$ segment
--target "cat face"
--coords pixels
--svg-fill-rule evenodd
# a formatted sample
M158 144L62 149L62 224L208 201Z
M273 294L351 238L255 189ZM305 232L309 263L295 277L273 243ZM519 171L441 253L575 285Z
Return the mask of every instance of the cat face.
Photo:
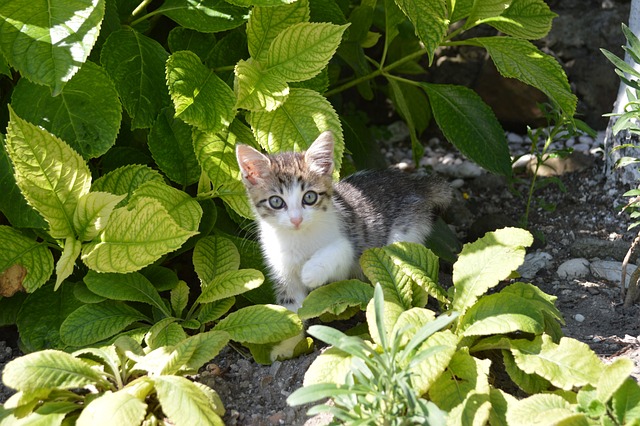
M300 153L291 152L267 156L246 145L237 145L236 154L242 175L242 179L258 219L280 229L295 231L307 228L321 222L324 214L331 206L334 140L331 132L323 132L313 143L306 152Z

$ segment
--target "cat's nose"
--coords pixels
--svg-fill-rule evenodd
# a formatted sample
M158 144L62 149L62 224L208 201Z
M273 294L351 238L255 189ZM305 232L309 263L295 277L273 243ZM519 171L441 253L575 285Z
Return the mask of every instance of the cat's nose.
M301 216L299 216L294 217L290 217L290 221L294 226L297 230L298 229L303 220Z

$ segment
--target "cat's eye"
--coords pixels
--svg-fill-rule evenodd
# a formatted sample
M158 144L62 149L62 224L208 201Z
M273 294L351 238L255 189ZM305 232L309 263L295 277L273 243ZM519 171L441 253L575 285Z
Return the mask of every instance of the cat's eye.
M285 203L283 199L281 197L277 196L271 196L269 199L269 203L270 207L276 210L277 210L281 209L285 207Z
M318 194L313 191L309 191L304 194L303 199L303 204L306 205L310 206L316 203L318 199Z

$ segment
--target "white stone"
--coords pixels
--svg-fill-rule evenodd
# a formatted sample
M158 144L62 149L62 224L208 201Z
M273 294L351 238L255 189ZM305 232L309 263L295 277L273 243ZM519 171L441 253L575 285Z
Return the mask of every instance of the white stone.
M622 262L601 260L593 260L590 266L591 273L595 276L617 284L621 283ZM626 280L625 287L629 287L630 277L636 269L636 265L628 264L626 270Z
M583 143L576 143L572 148L576 151L585 152L585 153L589 151L591 147L591 145Z
M581 323L582 322L586 319L585 318L582 314L576 314L575 313L574 318L576 321Z
M524 140L523 136L520 135L515 133L510 132L508 133L507 134L507 139L510 144L522 144Z
M585 144L590 145L590 146L594 144L594 140L591 136L585 135L581 135L578 137L578 141L581 143Z
M534 278L537 273L541 270L549 267L552 261L552 257L549 253L543 252L532 252L534 253L529 253L525 256L524 263L519 267L517 271L523 278L530 279Z
M464 186L465 182L463 179L458 178L450 182L449 184L452 188L459 189L463 186Z
M466 161L459 165L439 163L433 165L434 170L438 173L448 176L458 178L472 178L477 177L483 174L483 170L478 166L474 163Z
M514 169L523 169L527 167L527 166L531 161L531 160L535 158L533 154L525 154L520 157L515 161L513 162L512 167Z
M557 269L556 273L560 278L565 279L569 279L582 278L587 276L590 272L589 266L590 262L586 259L582 258L576 258L565 261Z

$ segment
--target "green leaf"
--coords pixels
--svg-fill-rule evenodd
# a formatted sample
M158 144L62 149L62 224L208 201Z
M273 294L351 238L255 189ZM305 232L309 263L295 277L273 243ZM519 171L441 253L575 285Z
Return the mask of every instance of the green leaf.
M194 268L202 284L205 285L213 281L215 277L224 273L232 271L237 271L240 265L240 255L234 243L230 240L226 238L217 236L210 236L199 239L196 244L193 254L193 260Z
M204 131L216 132L230 125L235 115L234 107L236 100L233 92L230 87L211 70L202 64L199 57L195 53L188 51L180 51L171 55L166 64L166 76L167 84L176 112L175 116L192 125Z
M186 2L182 0L167 0L156 12L162 13L182 26L191 29L206 33L213 33L233 29L243 24L247 18L247 10L228 3L222 0L202 0Z
M45 286L28 296L21 306L16 322L23 350L30 352L48 348L61 348L65 346L61 338L59 330L62 323L70 314L83 304L75 298L73 290L75 286L65 283L55 292L52 284Z
M447 139L466 156L470 158L481 166L492 172L506 176L511 176L511 162L504 132L490 107L472 90L462 86L424 83L420 85L428 95L434 118Z
M196 373L200 367L212 359L225 347L229 340L229 335L221 331L211 331L204 333L199 333L184 340L175 346L171 353L169 362L165 364L160 374L175 374L179 372L183 372Z
M86 60L98 36L105 9L105 2L101 0L54 0L44 3L34 3L27 0L2 0L0 4L0 49L10 65L31 81L51 87L54 96L60 93L63 87L74 75Z
M549 381L534 373L532 374L527 374L518 367L511 352L507 350L501 350L502 353L505 369L511 380L524 391L529 394L541 393L549 389L551 385Z
M195 384L183 377L169 375L154 376L152 378L162 410L167 416L170 421L177 426L191 426L195 425L210 426L225 426L222 420L215 411L215 407L211 402L206 394Z
M142 275L136 272L127 274L105 273L98 273L93 271L89 271L84 278L84 282L89 290L98 295L114 300L137 302L145 303L154 307L168 317L171 315L157 291L155 287Z
M388 79L390 90L390 96L398 112L406 122L409 128L410 135L414 157L414 161L417 165L424 154L424 149L418 138L418 134L422 133L430 123L431 117L428 99L423 91L415 90L415 86L392 79Z
M64 142L45 130L20 119L9 106L10 119L7 131L7 151L14 167L16 183L29 203L42 215L49 225L49 234L54 238L65 238L74 236L72 217L79 198L90 191L91 174L82 157Z
M597 388L597 399L604 403L608 402L618 390L622 387L624 383L630 376L634 367L633 361L628 358L618 358L610 364L606 365L598 382Z
M496 17L504 13L511 4L513 0L486 0L482 1L473 1L473 5L469 12L469 15L465 23L464 28L470 28L478 24L483 20Z
M141 423L147 413L147 404L133 395L123 390L116 392L106 392L90 402L82 411L76 422L77 426L118 425L137 425Z
M604 369L601 362L593 351L585 344L573 339L563 337L559 344L555 344L547 334L532 341L524 340L512 341L512 352L518 367L527 373L531 374L535 373L548 380L556 387L567 390L588 384L596 386Z
M120 126L122 115L122 108L114 85L102 68L88 61L64 87L58 96L52 97L49 88L35 84L23 78L18 83L12 94L12 106L17 114L25 120L42 127L64 140L87 160L103 155L114 145Z
M198 230L203 211L198 202L193 198L184 192L155 180L144 183L137 188L130 199L129 204L137 204L141 199L148 198L158 200L163 206L169 214L183 230L194 232Z
M69 315L64 321L60 327L60 335L64 343L71 346L86 346L111 337L122 331L128 326L137 321L143 321L148 320L144 315L135 309L119 301L106 300L100 303L81 306Z
M334 315L340 315L350 307L356 306L365 311L367 305L373 296L373 289L371 285L358 280L349 280L332 283L313 290L304 301L302 307L297 311L300 318L304 320L317 317L323 314L328 313Z
M170 101L168 94L163 88L165 87L165 63L169 55L157 41L143 35L131 28L126 28L112 33L103 46L101 52L101 63L114 83L122 101L123 106L131 118L131 129L150 128L163 107L168 106Z
M92 369L89 365L67 353L55 350L44 350L23 356L11 361L5 366L2 378L5 385L20 391L29 392L45 389L52 389L57 388L66 389L79 388L89 385L95 385L103 381L99 371Z
M197 303L209 303L218 300L224 299L241 294L249 290L259 287L264 280L263 274L259 271L251 269L244 269L240 270L232 270L216 275L212 282L204 283L201 295L197 299Z
M384 292L385 300L401 307L405 310L412 307L413 294L411 284L411 278L403 273L401 269L391 256L388 255L383 248L372 248L365 251L360 259L360 264L364 273L371 282L380 284Z
M219 133L203 132L194 129L193 136L193 145L198 161L209 178L214 189L218 188L224 184L236 181L240 178L240 173L239 168L235 154L235 146L238 141L234 132L230 129Z
M508 78L515 78L542 91L558 106L566 116L571 117L576 113L577 98L572 92L564 70L554 58L540 51L531 43L525 40L508 37L496 36L471 39L466 41L483 47L487 50L501 75Z
M273 111L280 107L286 99L290 91L288 84L284 78L270 69L266 69L259 63L251 58L238 61L234 69L236 78L235 91L235 95L237 99L236 107L246 109L252 111Z
M416 34L424 44L429 58L429 64L433 61L435 51L443 40L448 30L450 21L447 17L447 12L445 2L441 0L435 1L409 0L395 0L395 2L400 8L413 25Z
M252 220L254 218L251 206L246 195L246 189L241 181L237 180L238 181L227 182L221 187L217 189L217 196L221 199L236 213L242 217Z
M524 298L535 305L535 310L544 313L548 314L564 325L564 321L562 315L555 305L557 297L546 294L538 287L532 284L519 282L515 282L501 290L500 294L511 295Z
M217 42L215 35L210 33L204 33L178 26L170 30L167 41L169 49L172 53L179 51L188 50L193 52L201 58L206 58Z
M452 409L449 413L447 419L448 424L463 424L474 425L472 424L482 425L487 424L492 406L490 400L489 392L483 393L477 392L472 390L461 403Z
M187 230L179 226L161 203L156 199L145 197L139 197L136 204L129 208L123 207L113 211L109 221L103 231L99 242L92 242L83 246L82 259L89 268L99 272L115 272L124 273L136 271L154 262L164 255L181 247L183 243L198 232Z
M230 297L230 298L218 300L207 304L203 304L199 312L197 317L198 321L204 324L214 321L221 317L225 314L232 308L235 303L235 297Z
M540 39L546 36L550 31L553 19L559 15L551 11L546 3L542 0L512 0L511 4L507 10L497 20L487 20L487 23L502 32L515 37L526 39Z
M637 421L640 417L640 387L635 380L631 378L627 378L623 384L613 396L612 401L612 405L616 418L620 424L631 424L632 420Z
M292 25L302 22L308 22L310 17L309 4L308 0L299 0L288 4L282 4L275 6L255 6L252 10L246 29L247 38L249 51L252 58L257 61L265 63L267 60L268 50L276 36L285 29Z
M232 340L240 342L263 344L267 343L278 342L294 336L302 331L302 323L299 317L292 312L281 306L273 305L255 305L243 308L230 314L216 325L215 330L228 332Z
M269 70L275 72L288 82L301 81L309 79L315 76L326 66L338 47L347 25L342 26L326 23L313 23L303 22L288 27L278 34L270 45L267 57L267 66Z
M37 242L32 239L25 236L18 231L8 226L0 226L0 241L2 241L2 248L0 252L0 287L7 285L4 280L10 278L6 275L9 268L18 266L22 278L20 284L27 292L31 293L42 286L50 277L53 271L53 257L46 244ZM14 269L13 273L18 272Z
M462 315L474 304L477 298L506 278L524 262L525 248L533 244L533 238L528 231L518 228L505 228L493 232L489 232L485 236L473 243L466 244L463 248L458 260L453 266L453 280L455 288L452 309Z
M17 228L46 228L46 223L36 210L29 206L16 183L12 164L5 150L4 136L0 134L0 191L3 195L0 199L0 212L2 212L11 225Z
M314 384L327 383L333 383L339 385L345 384L346 379L352 366L352 356L337 348L333 347L329 347L318 356L309 367L305 373L303 385L306 387Z
M415 335L418 330L428 323L432 322L435 318L435 313L428 309L415 307L402 312L394 325L390 335L393 336L400 336L401 346L405 346Z
M448 367L453 357L457 350L458 338L449 330L436 332L421 345L418 353L439 347L442 349L432 353L431 355L421 360L418 364L411 367L412 376L411 381L413 387L418 395L426 394L427 392Z
M327 99L318 93L308 89L291 89L289 96L279 109L271 112L264 111L251 113L249 119L257 141L268 153L276 153L286 151L299 151L306 150L321 132L332 130L335 139L334 154L334 169L338 172L341 166L344 147L340 119Z
M57 290L64 280L72 274L78 257L79 257L82 245L81 242L72 237L68 237L65 241L63 251L61 256L56 264L56 277L55 290Z
M569 402L560 396L553 394L538 394L512 403L507 411L507 420L509 425L527 425L536 426L548 425L551 418L554 424L571 425L589 425L583 413L576 413L572 408Z
M96 238L107 222L115 206L125 198L125 195L115 195L105 192L91 192L82 196L79 200L73 216L73 224L80 241L89 241Z
M187 338L187 335L181 326L175 322L179 320L173 316L168 318L164 318L153 325L145 335L145 342L150 350L154 350L163 347L175 346Z
M544 317L542 313L536 310L536 305L523 298L513 295L499 293L481 297L465 314L461 319L459 326L465 336L473 336L497 334L506 334L519 331L536 334L541 334L544 330Z
M175 316L181 317L183 311L186 307L188 303L189 299L189 287L186 282L181 280L175 288L171 290L170 295L171 306Z
M99 191L106 192L117 195L126 195L126 197L120 205L125 204L129 201L129 198L138 187L146 182L153 181L164 182L162 176L156 171L144 165L135 164L122 167L105 174L94 182L91 188L93 192Z
M174 118L173 108L165 108L159 115L150 131L148 139L148 147L158 167L168 178L184 187L195 183L199 180L201 172L194 150L192 139L192 128L180 119Z

